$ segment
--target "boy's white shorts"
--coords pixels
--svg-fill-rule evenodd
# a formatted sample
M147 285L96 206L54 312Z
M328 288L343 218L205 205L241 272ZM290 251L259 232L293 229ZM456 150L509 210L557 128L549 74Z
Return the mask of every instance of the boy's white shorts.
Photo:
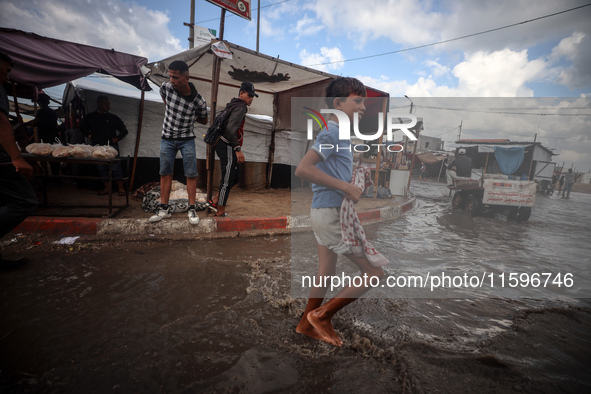
M310 218L311 226L314 232L318 244L326 247L330 250L340 255L352 253L351 245L345 244L342 238L342 233L340 219L340 208L332 207L334 208L315 208L311 209Z

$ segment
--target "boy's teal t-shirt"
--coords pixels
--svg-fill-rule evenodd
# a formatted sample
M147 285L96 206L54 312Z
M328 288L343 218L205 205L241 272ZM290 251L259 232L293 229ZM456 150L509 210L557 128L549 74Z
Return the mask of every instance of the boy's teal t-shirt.
M318 153L323 160L316 165L320 170L333 177L342 180L346 182L350 182L352 177L353 157L350 139L343 140L339 140L339 124L333 121L328 121L328 129L322 129L318 135L314 145L310 148ZM317 184L312 184L312 190L314 194L312 202L312 208L323 208L340 207L343 199L343 192Z

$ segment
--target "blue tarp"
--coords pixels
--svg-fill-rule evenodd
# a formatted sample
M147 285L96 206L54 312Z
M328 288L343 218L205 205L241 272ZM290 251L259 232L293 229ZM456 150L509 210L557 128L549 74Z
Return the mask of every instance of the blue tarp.
M524 146L516 147L507 147L495 146L494 149L496 159L503 174L508 175L512 175L520 167L523 162L524 158L525 148Z

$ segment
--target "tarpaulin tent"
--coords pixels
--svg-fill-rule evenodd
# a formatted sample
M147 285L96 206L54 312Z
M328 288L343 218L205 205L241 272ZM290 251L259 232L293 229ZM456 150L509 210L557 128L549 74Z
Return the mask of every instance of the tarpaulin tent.
M292 98L301 97L310 98L309 107L320 108L325 107L324 100L326 87L337 76L291 63L250 50L229 42L223 41L231 53L231 59L222 59L218 85L213 85L214 75L213 69L216 57L209 44L188 50L162 60L148 64L150 80L159 85L168 79L168 65L175 60L185 61L189 65L191 80L213 109L214 107L218 113L233 97L237 97L240 85L244 80L254 83L258 96L249 109L249 113L269 116L272 120L271 129L268 133L270 140L267 146L269 170L275 162L277 138L281 132L288 132L285 137L293 141L306 141L305 130L292 130L292 115L302 115L291 111ZM368 97L382 97L381 101L374 101L373 107L367 107L366 115L381 113L387 113L389 94L367 86ZM297 163L305 151L305 142L303 148L299 144L297 153L293 151L291 161ZM212 88L217 88L216 101L211 103ZM271 176L267 175L267 186Z
M104 78L95 81L87 78L73 81L67 84L64 92L63 101L65 105L76 97L80 98L85 104L87 112L96 111L96 99L101 95L107 95L111 103L111 111L122 119L129 130L136 130L138 126L141 94L137 89L128 89L123 86L117 86L110 83ZM138 156L146 158L159 158L162 127L165 109L164 104L158 92L152 91L145 94L144 110L142 125L142 136L138 150ZM272 126L272 118L265 115L255 115L247 114L245 126L245 136L243 150L249 162L266 163L268 159L268 148ZM301 140L293 141L290 131L277 132L275 158L275 163L295 166L299 162L294 158L302 156L306 143ZM136 137L135 133L131 133L119 143L120 151L122 156L133 156ZM205 145L199 139L196 145L196 154L198 159L205 159ZM207 126L196 123L195 128L195 134L199 137L205 133ZM290 155L290 147L295 147L299 155Z
M41 89L59 85L97 72L111 75L133 85L139 89L149 89L141 72L141 67L147 63L147 58L115 51L46 37L14 29L0 28L0 50L11 57L15 65L10 75L11 81Z

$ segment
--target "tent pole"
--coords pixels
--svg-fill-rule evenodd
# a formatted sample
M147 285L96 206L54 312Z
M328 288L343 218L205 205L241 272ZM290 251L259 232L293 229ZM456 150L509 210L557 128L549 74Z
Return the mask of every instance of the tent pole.
M275 143L275 139L276 131L274 128L272 131L271 138L271 142L269 146L269 152L268 167L266 184L266 188L269 189L270 187L272 174L272 170L274 161Z
M441 175L445 159L441 160L441 165L438 177L437 182L439 182Z
M141 134L143 118L145 98L145 91L141 90L140 108L138 120L138 124L136 136L136 140L134 152L134 157L132 170L131 179L128 192L130 192L133 188L135 178L135 174L137 166L137 163L139 148Z
M275 121L273 121L273 129L271 135L271 141L269 147L268 166L266 178L266 188L269 189L270 187L272 175L272 170L274 162L275 145L276 129ZM278 96L279 95L275 94L273 104L273 119L275 120L277 117L277 104Z
M15 108L15 112L18 119L20 116L20 111L18 103L17 95L16 91L16 87L15 82L11 80L12 90L14 100ZM36 106L36 101L35 103L35 108Z
M214 59L212 70L212 81L211 102L210 125L212 125L216 115L217 100L221 65L221 58L214 54L213 53ZM215 153L211 145L207 145L206 156L207 184L206 186L207 190L207 196L208 202L212 197L213 180L215 161ZM223 41L225 18L225 10L223 7L221 11L220 32L220 41Z
M407 187L407 191L411 190L410 189L410 185L412 177L412 173L415 161L416 153L416 151L418 143L418 139L420 132L419 128L417 128L416 133L417 139L415 142L414 140L413 154L410 169L408 182Z
M379 185L379 181L380 161L382 153L382 152L378 151L376 162L376 170L374 178L374 183L373 198L377 198L377 192ZM387 104L388 106L387 100L384 100L382 106L382 112L384 115L384 125L386 122L386 114ZM383 139L383 135L384 134L380 135L378 143L380 147L382 144Z
M531 157L529 168L527 175L529 180L534 180L535 176L531 176L532 172L533 163L534 159L535 147L536 147L535 142L532 146Z

